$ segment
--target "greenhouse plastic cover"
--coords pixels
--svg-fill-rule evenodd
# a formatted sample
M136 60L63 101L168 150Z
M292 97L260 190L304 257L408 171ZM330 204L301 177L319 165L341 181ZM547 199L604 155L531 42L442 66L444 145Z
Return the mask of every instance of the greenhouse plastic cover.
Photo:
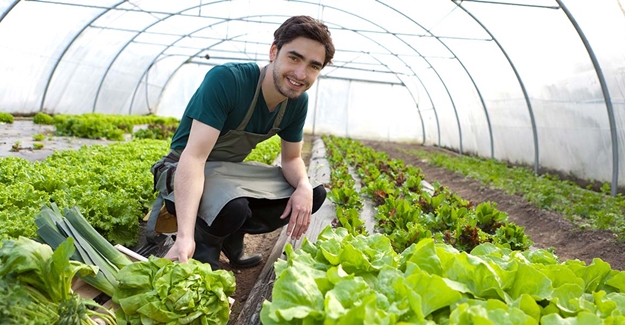
M308 91L310 101L306 132L317 134L331 134L361 139L404 141L449 148L459 152L543 168L557 170L591 180L624 184L625 178L623 152L625 117L625 0L548 0L487 1L469 0L373 1L319 1L101 0L0 0L0 111L18 115L99 113L112 114L154 114L181 118L188 101L212 66L231 61L267 63L274 30L291 15L310 15L329 25L337 51L332 64L324 68L314 86Z

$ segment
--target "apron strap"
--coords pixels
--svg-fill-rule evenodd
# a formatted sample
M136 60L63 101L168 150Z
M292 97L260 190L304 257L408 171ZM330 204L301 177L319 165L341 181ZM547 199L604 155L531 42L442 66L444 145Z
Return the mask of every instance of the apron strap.
M161 208L164 202L163 196L159 193L154 203L151 211L146 225L145 234L147 242L152 244L156 243L156 237L158 236L155 230L156 225Z
M244 118L236 129L238 131L243 131L247 125L253 114L261 88L262 82L266 73L267 67L266 65L262 70L256 87L254 96L252 101ZM276 120L274 121L273 128L278 127L282 120L285 112L288 101L287 97L281 104Z
M283 101L279 109L278 115L274 122L273 127L274 128L278 128L278 127L282 120L285 113L288 101L288 97L287 99Z
M266 65L262 70L259 78L253 99L244 118L240 124L236 129L237 130L242 132L247 125L254 111L262 84L262 80L263 80L266 73L267 67Z

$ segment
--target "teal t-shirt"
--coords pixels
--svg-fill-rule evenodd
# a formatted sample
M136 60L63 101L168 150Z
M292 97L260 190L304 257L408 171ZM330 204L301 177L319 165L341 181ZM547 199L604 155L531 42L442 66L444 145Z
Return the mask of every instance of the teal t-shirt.
M256 63L228 63L213 68L207 72L203 81L189 102L170 145L171 149L181 149L186 146L188 139L192 122L194 119L220 130L220 136L238 127L245 116L252 101L260 74L260 69ZM303 138L303 129L307 113L308 95L304 92L299 98L289 99L285 113L279 127L281 131L277 134L284 140L290 142L300 142ZM244 131L259 134L267 134L271 129L279 111L279 105L273 112L269 111L261 90L252 116Z

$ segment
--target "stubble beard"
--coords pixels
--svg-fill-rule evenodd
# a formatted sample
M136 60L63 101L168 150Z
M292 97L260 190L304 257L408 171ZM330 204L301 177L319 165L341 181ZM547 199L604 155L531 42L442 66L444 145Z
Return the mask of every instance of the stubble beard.
M309 88L308 82L304 84L304 90L300 92L280 85L281 78L287 79L286 74L281 76L277 70L276 64L275 66L274 64L272 73L273 75L273 80L275 89L282 95L290 99L295 99L299 97L305 91ZM289 82L288 80L285 82Z

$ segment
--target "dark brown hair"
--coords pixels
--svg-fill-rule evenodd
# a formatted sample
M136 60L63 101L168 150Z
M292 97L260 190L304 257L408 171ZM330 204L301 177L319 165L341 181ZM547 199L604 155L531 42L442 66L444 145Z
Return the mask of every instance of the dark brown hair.
M321 22L309 16L295 16L286 20L274 33L274 43L279 51L283 45L288 43L298 37L305 37L309 39L317 41L325 46L325 60L323 64L324 67L331 62L335 52L335 50L329 30L327 26Z

